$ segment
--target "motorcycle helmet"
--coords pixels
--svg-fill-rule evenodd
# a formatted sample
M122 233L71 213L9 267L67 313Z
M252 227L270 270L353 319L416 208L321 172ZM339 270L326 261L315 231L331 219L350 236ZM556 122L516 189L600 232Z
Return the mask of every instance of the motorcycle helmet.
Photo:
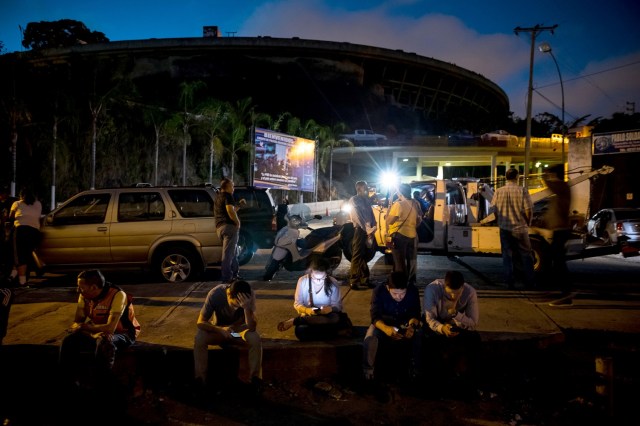
M288 226L294 229L298 229L302 227L306 227L307 225L304 221L301 216L297 215L294 215L288 218Z

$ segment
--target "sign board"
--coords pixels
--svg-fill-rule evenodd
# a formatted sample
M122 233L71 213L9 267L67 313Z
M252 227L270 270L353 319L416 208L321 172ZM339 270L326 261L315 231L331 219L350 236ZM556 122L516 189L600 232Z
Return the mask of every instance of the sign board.
M257 187L290 190L298 190L308 192L315 192L315 141L259 128L255 128L255 134L254 185Z
M593 144L593 155L623 153L636 152L640 152L640 130L634 130L632 131L628 131L607 133L595 134L592 136Z

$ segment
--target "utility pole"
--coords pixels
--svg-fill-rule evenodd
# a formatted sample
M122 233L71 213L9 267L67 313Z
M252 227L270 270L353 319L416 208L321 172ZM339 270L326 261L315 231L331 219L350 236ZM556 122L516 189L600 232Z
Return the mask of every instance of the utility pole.
M531 33L530 59L528 89L527 106L526 129L525 152L524 177L524 187L528 189L528 181L530 165L531 135L531 120L532 106L533 72L534 52L535 42L537 35L544 31L549 31L553 34L558 25L557 24L549 27L545 27L538 24L534 27L525 28L517 27L514 29L514 33L518 35L522 32Z

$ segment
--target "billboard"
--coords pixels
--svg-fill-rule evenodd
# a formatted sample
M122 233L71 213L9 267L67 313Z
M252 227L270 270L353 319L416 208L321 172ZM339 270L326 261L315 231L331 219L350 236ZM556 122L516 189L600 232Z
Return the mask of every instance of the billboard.
M315 141L259 128L255 128L255 135L254 184L256 187L315 192Z
M634 130L632 131L628 131L608 133L596 134L593 135L593 155L604 154L619 153L640 152L640 130Z

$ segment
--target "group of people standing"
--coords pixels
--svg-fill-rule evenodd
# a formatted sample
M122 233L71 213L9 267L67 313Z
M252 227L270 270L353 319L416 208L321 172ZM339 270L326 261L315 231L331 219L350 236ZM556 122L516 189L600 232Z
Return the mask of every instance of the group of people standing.
M416 280L417 250L417 229L422 222L423 214L422 206L416 199L412 198L411 187L407 184L400 184L397 193L398 198L390 207L385 218L387 231L385 238L392 255L394 264L393 271L402 272L408 277L409 283L415 284ZM371 200L368 193L368 185L366 181L359 181L355 183L356 195L349 200L351 220L354 227L354 236L352 242L352 254L349 281L350 289L357 290L363 287L372 288L376 286L371 283L366 254L373 244L374 234L377 230L377 223L373 213Z

